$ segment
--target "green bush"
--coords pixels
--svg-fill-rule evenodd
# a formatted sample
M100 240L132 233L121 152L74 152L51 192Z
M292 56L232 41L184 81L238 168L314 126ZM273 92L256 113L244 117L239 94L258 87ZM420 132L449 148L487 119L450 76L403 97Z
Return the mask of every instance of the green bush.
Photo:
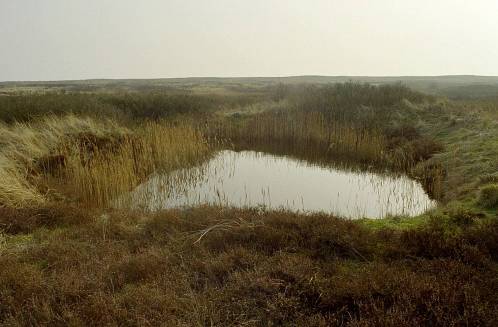
M480 192L479 203L484 207L489 208L493 208L498 207L498 184L493 184L482 187Z
M472 209L461 206L457 206L455 207L450 207L447 212L445 212L448 217L450 222L458 226L468 226L473 224L477 220L485 217L484 213L472 210Z

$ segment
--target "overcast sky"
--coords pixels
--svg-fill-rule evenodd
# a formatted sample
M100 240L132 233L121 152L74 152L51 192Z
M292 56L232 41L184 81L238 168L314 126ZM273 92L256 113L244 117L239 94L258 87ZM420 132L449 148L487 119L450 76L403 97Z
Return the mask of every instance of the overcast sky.
M498 75L498 0L249 0L0 0L0 80L48 80L102 78L148 78L202 76L276 76L299 75L411 75L473 74Z

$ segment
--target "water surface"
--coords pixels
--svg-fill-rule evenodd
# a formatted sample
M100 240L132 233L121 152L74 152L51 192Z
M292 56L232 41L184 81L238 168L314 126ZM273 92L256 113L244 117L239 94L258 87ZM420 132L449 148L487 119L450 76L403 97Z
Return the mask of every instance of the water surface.
M356 169L349 169L314 165L304 161L265 153L250 151L235 152L230 150L219 151L214 158L197 167L178 170L168 174L153 176L121 200L121 204L126 203L134 207L153 211L161 209L209 204L243 207L263 206L267 208L284 209L301 212L325 212L349 218L380 218L389 215L399 215L416 216L435 206L435 202L430 199L419 183L403 175L395 174L367 172Z

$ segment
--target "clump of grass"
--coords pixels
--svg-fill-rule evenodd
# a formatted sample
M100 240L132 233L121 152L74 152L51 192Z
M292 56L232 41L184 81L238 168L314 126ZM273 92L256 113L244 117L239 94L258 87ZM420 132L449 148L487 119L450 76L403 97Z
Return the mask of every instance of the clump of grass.
M415 163L423 162L431 158L434 154L443 150L443 146L438 142L431 138L422 136L414 127L410 126L411 127L402 127L398 129L384 131L387 142L387 150L390 154L390 158L398 164L398 166L403 166L408 168L412 167Z
M460 205L455 207L449 207L446 214L449 218L450 222L458 226L468 226L485 217L485 214L473 210Z
M2 181L0 184L0 206L2 205L12 207L21 207L29 203L37 205L44 203L45 199L43 195L36 189L36 187L29 182L26 177L26 172L13 161L0 153L0 180Z
M0 137L1 153L5 156L25 165L33 165L38 159L56 152L60 146L76 136L81 134L92 135L96 137L105 138L117 137L129 133L128 129L124 128L109 120L103 120L99 121L86 117L80 117L73 115L68 115L63 117L49 116L33 123L14 123L9 125L5 124L0 125L1 132Z
M492 185L487 185L481 188L480 192L479 201L478 199L479 204L486 208L494 208L498 207L498 184L490 184Z
M4 182L0 187L0 205L5 206L18 207L42 204L47 200L45 194L36 186L43 172L39 168L39 162L56 155L60 155L61 147L79 134L89 134L101 137L112 137L129 133L126 129L118 126L110 121L97 122L92 119L69 115L63 118L47 117L36 123L15 123L10 125L0 124L0 176Z

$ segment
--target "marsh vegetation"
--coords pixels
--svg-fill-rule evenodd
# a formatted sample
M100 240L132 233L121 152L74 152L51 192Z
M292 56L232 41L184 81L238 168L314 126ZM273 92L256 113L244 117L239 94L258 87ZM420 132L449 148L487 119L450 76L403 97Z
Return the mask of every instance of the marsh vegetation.
M130 90L112 89L48 91L0 95L0 266L0 322L7 325L155 325L166 322L172 325L352 325L494 325L498 322L496 292L498 237L496 220L498 107L493 99L458 101L422 94L399 84L375 86L347 82L334 85L283 84L204 87L200 85L172 85ZM336 209L345 203L358 212L331 209L338 193L348 199L336 202Z

